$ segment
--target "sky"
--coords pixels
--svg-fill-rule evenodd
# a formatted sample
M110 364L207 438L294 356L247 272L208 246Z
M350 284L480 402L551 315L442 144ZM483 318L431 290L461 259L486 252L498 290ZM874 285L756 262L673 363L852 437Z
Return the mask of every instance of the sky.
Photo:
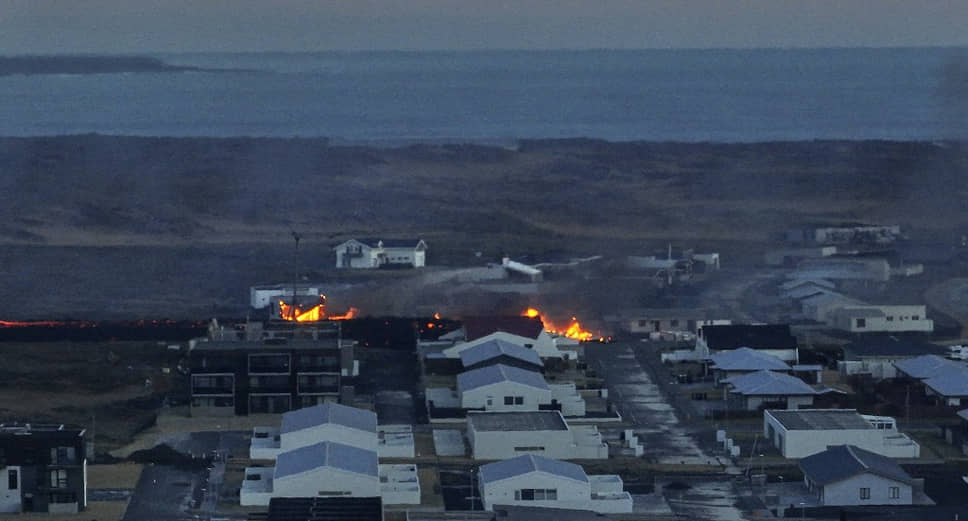
M369 0L0 0L0 54L381 50L386 49L413 50L643 48L868 47L901 46L968 46L968 0Z

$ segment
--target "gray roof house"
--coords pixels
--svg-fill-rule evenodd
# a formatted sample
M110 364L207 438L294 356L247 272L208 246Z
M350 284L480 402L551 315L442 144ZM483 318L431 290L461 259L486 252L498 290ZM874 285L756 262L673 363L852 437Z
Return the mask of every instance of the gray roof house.
M533 472L543 472L585 483L589 480L583 468L576 464L533 455L523 455L517 457L480 466L480 476L483 483L491 483Z
M501 364L527 370L538 371L544 367L539 355L535 351L516 344L499 339L493 339L479 344L460 352L460 359L464 368L469 370L484 367L482 366Z
M377 427L377 415L373 412L343 405L336 403L327 403L283 413L280 432L284 434L328 424L335 424L370 433L376 433Z
M711 369L715 371L718 381L762 370L783 372L792 370L790 365L776 357L770 354L744 347L733 350L719 352L710 356L712 363Z
M501 364L487 366L462 373L457 376L457 384L458 392L462 393L482 387L504 382L511 382L538 389L550 390L544 378L540 373Z
M763 407L797 409L806 406L812 405L814 396L820 393L799 378L786 374L772 371L762 370L723 380L730 386L729 393L738 397L742 409L749 410L756 410Z
M893 459L850 445L838 445L800 460L799 465L804 475L804 483L810 491L816 494L821 504L827 506L886 505L913 505L915 481Z
M324 467L329 467L353 473L374 476L378 476L378 460L376 452L333 442L323 442L316 444L281 453L277 459L274 475L275 480L288 476L299 474Z
M914 358L898 361L894 363L899 374L921 381L924 386L925 393L930 396L936 396L942 404L956 407L968 403L968 365L962 362L951 360L935 355L925 355Z

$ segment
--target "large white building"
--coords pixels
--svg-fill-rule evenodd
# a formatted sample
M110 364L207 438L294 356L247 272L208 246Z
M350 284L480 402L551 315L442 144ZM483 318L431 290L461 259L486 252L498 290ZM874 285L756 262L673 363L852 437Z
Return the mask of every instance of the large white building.
M849 445L838 445L800 460L799 465L804 475L804 483L809 491L816 495L821 505L828 506L896 505L910 505L914 503L914 489L915 481L894 461L886 457Z
M337 257L336 268L353 268L368 269L392 267L403 267L420 268L425 266L427 245L423 240L364 238L366 239L352 239L340 244L334 248Z
M523 455L517 457L481 466L478 472L479 489L485 510L494 510L494 505L512 505L589 510L600 513L631 513L633 506L631 494L623 490L623 482L618 475L587 475L580 465L532 455Z
M920 454L920 447L916 442L897 430L896 421L890 417L861 415L854 409L803 409L799 410L764 410L764 435L780 452L786 458L798 459L821 452L834 445L849 444L887 457L898 458L917 458Z
M470 443L473 458L480 460L493 460L506 459L525 454L532 454L557 459L604 459L608 457L608 447L603 441L600 433L595 425L569 425L558 411L537 411L533 412L472 412L467 415L467 437Z
M926 318L926 307L922 305L857 305L840 307L830 313L832 327L854 333L864 333L879 332L883 333L902 332L932 332L934 328L933 320Z

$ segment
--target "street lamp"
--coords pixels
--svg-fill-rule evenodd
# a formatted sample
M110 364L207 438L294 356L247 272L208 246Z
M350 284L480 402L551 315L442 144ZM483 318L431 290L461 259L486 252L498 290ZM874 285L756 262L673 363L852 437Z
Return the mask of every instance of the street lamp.
M805 502L801 502L799 503L801 510L801 521L803 521L804 517Z

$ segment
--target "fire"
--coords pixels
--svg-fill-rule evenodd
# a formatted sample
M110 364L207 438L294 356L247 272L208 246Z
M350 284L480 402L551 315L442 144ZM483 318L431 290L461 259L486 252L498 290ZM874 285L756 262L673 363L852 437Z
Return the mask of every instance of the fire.
M291 306L283 300L278 300L280 318L287 321L304 322L313 322L321 320L325 317L325 303L321 302L307 309L302 309L299 305Z
M349 320L354 318L358 315L359 311L356 307L350 307L346 313L342 315L333 315L328 317L329 320Z
M589 341L595 338L594 334L588 331L583 329L576 316L571 317L570 323L565 327L560 327L553 324L545 317L541 313L537 308L530 307L521 313L522 316L533 318L540 318L545 330L551 333L581 341Z

